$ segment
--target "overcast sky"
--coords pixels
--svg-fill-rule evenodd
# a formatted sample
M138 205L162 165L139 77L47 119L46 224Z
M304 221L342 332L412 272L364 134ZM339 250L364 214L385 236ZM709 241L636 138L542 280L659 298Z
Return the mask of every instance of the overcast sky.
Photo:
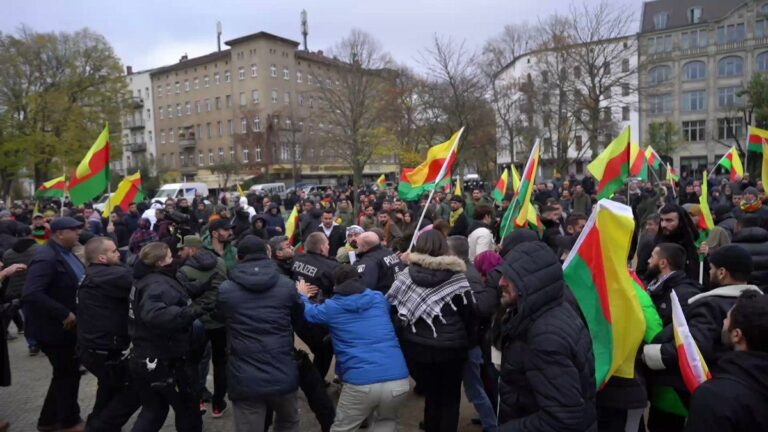
M301 42L299 13L306 8L309 18L309 50L327 49L357 27L371 33L397 61L418 68L420 54L429 44L434 34L465 40L468 46L479 49L487 39L500 33L505 24L534 23L554 12L566 13L572 0L308 0L302 1L286 0L53 0L2 0L4 13L0 15L0 30L5 33L16 31L22 23L38 31L73 31L87 26L106 37L124 64L139 70L175 63L184 52L191 57L216 51L216 21L221 20L223 27L222 41L260 31L266 31ZM637 18L641 11L642 0L614 0ZM638 30L634 25L627 33L634 33ZM583 0L589 3L598 3L598 0Z

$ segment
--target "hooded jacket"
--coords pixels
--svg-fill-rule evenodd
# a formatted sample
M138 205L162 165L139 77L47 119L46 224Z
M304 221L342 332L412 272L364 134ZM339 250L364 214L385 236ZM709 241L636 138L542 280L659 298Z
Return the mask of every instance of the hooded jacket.
M342 283L337 289L361 293L347 295L337 294L321 304L313 304L303 295L304 314L308 322L329 326L336 359L336 372L343 382L355 385L366 385L407 378L409 374L390 316L390 306L382 293L364 287L361 281L352 279ZM343 285L354 285L351 290Z
M23 238L18 240L15 244L2 255L2 260L3 264L6 268L14 264L22 264L29 265L36 251L40 247L34 239L30 238ZM26 278L26 273L22 272L11 276L7 280L7 286L4 298L0 300L8 301L21 298Z
M517 303L502 322L501 332L500 411L499 422L501 431L533 431L572 432L597 431L595 396L596 388L594 362L590 334L574 309L564 301L565 286L559 260L547 246L539 241L519 245L509 252L500 270L516 286L518 293Z
M286 231L285 227L285 223L282 216L280 212L279 206L275 203L270 203L267 210L263 216L266 223L266 227L269 238L277 236L285 235ZM271 209L277 209L277 214L272 214ZM277 230L278 227L280 231Z
M92 264L86 270L86 275L78 290L77 334L79 347L83 349L114 351L122 351L128 348L130 341L128 326L129 298L132 286L131 270L121 265L114 265Z
M215 310L218 290L227 277L227 268L224 261L208 250L200 250L197 254L187 259L179 269L177 273L177 279L185 288L193 301L192 306L193 310L198 310L203 314L200 319L207 330L224 327L222 323L211 317L210 311Z
M754 269L750 275L749 282L757 286L762 289L768 288L768 230L760 227L748 227L740 230L733 235L732 243L743 247L749 252L752 257Z
M228 393L231 400L252 400L284 395L294 392L298 389L298 368L294 358L293 323L303 315L303 305L292 281L278 273L276 264L263 254L253 254L240 261L229 273L229 279L220 286L217 304L218 312L225 320L228 331L230 355L227 366Z
M733 351L723 356L719 364L719 370L715 372L713 378L700 385L693 394L686 426L687 432L725 432L748 431L768 431L768 353L749 351L745 352Z

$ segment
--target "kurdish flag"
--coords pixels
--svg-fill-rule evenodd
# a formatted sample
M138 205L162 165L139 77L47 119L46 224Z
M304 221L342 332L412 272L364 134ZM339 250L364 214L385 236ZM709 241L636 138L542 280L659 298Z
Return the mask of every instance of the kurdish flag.
M699 218L698 225L699 229L707 232L712 230L715 226L709 206L708 201L708 175L706 169L703 173L703 179L701 185L701 194L699 198L700 209L702 214Z
M513 192L516 193L519 189L521 182L520 176L514 165L511 165L512 179Z
M109 129L106 125L101 133L78 166L72 179L70 179L68 187L71 201L75 205L81 205L103 193L107 187L109 180L109 164L110 154Z
M730 172L730 179L732 182L737 180L744 175L744 169L737 150L735 146L734 146L724 155L718 163Z
M35 193L35 197L38 198L49 197L54 198L60 198L64 197L66 190L66 185L65 176L61 176L45 182L39 187Z
M398 187L398 193L401 198L405 200L414 200L419 199L424 192L429 192L433 190L437 187L444 187L443 181L450 181L450 174L451 168L455 162L458 144L464 129L464 127L457 132L447 141L432 147L428 151L426 161L415 168L411 169L404 168L401 177L401 181Z
M691 394L702 383L711 378L711 374L702 355L699 350L694 339L691 334L688 325L678 298L673 290L671 294L672 313L674 336L678 354L678 360L683 380Z
M676 183L680 178L675 169L668 163L666 164L667 172L667 177L670 181L674 189L676 187Z
M298 225L299 221L298 206L294 206L294 207L288 218L285 223L286 229L286 235L289 241L292 246L297 246L300 241L298 234Z
M375 184L379 190L383 189L386 181L386 178L384 174L381 174L379 178L377 179Z
M631 160L632 160L630 167L630 176L638 177L644 180L648 180L648 165L647 160L645 156L645 152L640 149L639 145L635 142L631 142L630 145Z
M508 184L508 180L509 174L508 169L505 169L499 179L492 194L492 195L497 202L501 202L506 194Z
M144 197L141 180L141 174L137 171L135 174L125 177L119 184L115 193L108 202L103 213L103 217L108 217L114 208L116 206L120 206L126 213L130 204L143 201Z
M630 129L628 126L617 138L613 140L599 156L594 161L589 164L587 168L598 181L598 199L609 198L624 185L624 181L631 175L630 166L634 160L632 157L632 147L630 144Z
M502 239L508 235L514 228L522 228L528 225L532 218L537 221L536 226L538 227L538 219L535 208L531 202L532 191L534 187L534 181L538 168L538 164L540 156L540 145L538 140L534 145L525 168L519 189L515 191L516 193L515 197L505 213L500 226L500 235Z
M645 151L645 155L649 166L654 169L659 169L661 163L661 159L660 157L651 146L648 146Z
M631 207L606 199L601 199L563 265L564 279L572 291L587 321L593 344L596 383L599 389L613 376L634 378L635 357L646 332L646 321L634 283L627 266L627 258L635 222Z
M761 129L753 126L748 127L748 140L747 151L751 151L759 153L763 153L763 147L766 141L768 141L768 130Z

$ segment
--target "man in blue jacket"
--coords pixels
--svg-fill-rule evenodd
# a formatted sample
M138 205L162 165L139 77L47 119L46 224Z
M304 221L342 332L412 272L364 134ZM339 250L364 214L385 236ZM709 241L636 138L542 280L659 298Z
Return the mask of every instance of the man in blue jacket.
M396 431L398 421L398 411L409 390L409 373L390 318L390 305L382 293L365 287L355 267L344 263L334 271L335 284L333 297L320 304L312 304L307 297L312 294L309 284L303 281L297 283L304 305L304 316L310 322L327 325L331 331L333 346L337 357L336 371L343 383L343 387L338 403L335 421L331 430L345 431L357 430L364 420L374 411L378 414L370 428L377 431Z
M52 379L38 421L38 431L82 431L83 427L77 398L80 378L79 365L75 351L76 341L76 296L79 283L85 277L85 268L81 261L72 253L72 248L78 243L78 239L83 223L69 217L62 217L53 220L51 224L52 237L48 243L36 252L29 266L22 299L25 315L28 319L26 330L32 338L38 341L41 349L46 355L53 369Z

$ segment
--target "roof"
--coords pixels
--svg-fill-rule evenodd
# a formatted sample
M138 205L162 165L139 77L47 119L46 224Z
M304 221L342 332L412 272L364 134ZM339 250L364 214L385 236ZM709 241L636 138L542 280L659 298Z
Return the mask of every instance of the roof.
M253 39L264 38L271 39L280 42L292 45L296 47L300 46L299 42L295 41L285 38L266 32L259 32L233 39L225 42L225 44L229 46L233 46Z
M696 24L716 21L726 16L735 9L743 5L748 2L741 0L657 0L644 2L642 14L640 32L643 33L656 31L654 24L654 18L658 13L665 12L669 13L668 22L666 28L657 31L661 31L693 25L688 21L688 11L693 7L701 7L702 11L701 22Z
M296 58L308 60L327 64L332 66L336 66L346 64L339 60L315 53L302 50L296 50L295 53Z
M218 60L228 58L230 57L230 49L215 52L205 55L178 62L171 65L158 68L152 71L150 75L155 75L172 71L206 64Z

